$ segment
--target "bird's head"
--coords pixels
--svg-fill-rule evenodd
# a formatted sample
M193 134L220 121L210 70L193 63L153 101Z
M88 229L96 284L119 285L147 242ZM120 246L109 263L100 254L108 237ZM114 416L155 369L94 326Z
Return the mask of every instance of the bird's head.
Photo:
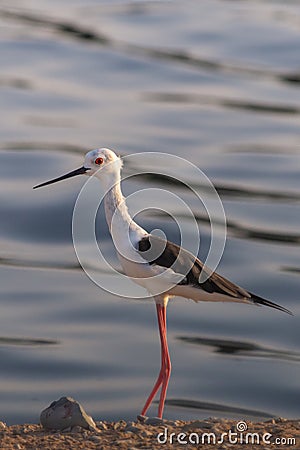
M55 183L59 181L79 175L95 176L101 180L113 180L119 176L122 165L122 161L112 150L105 148L99 148L101 149L92 150L86 153L83 166L57 178L47 181L34 187L34 189Z

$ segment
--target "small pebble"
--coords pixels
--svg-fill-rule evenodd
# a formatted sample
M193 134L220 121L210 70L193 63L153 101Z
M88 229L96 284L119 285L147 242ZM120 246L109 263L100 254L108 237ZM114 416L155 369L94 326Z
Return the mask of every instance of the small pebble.
M141 431L140 429L140 436L145 437L149 437L153 435L153 432L152 432L148 430L143 430Z
M77 433L81 433L82 431L82 427L78 426L73 426L75 427L72 427L70 431L74 434Z
M102 439L101 437L96 435L91 435L93 436L90 436L88 440L99 443L103 440Z
M192 421L194 422L187 423L187 424L183 426L183 430L193 430L197 428L210 429L213 427L213 423L209 423L208 421Z
M101 421L96 424L98 429L103 430L107 430L108 428L106 424L103 422Z
M136 426L132 425L130 425L126 427L124 431L133 433L138 434L142 433L141 432L141 429Z
M4 422L0 421L0 431L1 431L5 430L7 426L6 425Z
M264 423L268 423L275 424L276 422L275 418L273 418L268 420Z
M154 417L150 418L150 417L146 419L145 424L155 426L163 425L164 423L164 419L158 418L159 417Z
M132 440L126 439L119 439L114 442L114 443L118 445L127 444L125 445L132 444Z
M124 428L127 424L124 420L120 420L120 421L115 423L113 427L114 430L119 430Z
M163 423L164 425L172 427L176 426L176 421L163 419Z

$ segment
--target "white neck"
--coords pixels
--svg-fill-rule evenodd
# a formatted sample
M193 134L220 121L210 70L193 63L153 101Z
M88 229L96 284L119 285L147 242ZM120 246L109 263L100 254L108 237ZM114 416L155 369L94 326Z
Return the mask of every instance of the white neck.
M128 267L128 261L134 262L139 258L135 249L141 238L148 234L145 230L135 223L128 211L124 196L122 195L120 180L121 182L120 170L117 171L112 171L104 176L98 176L106 192L104 199L104 203L106 219L118 257L124 269L125 260Z
M101 180L107 192L105 196L104 201L106 220L114 242L117 243L120 239L127 242L130 234L132 242L136 242L143 236L148 234L144 229L134 222L128 211L125 198L122 193L120 182L121 181L120 172L114 172L109 179L103 179Z
M105 196L104 202L105 208L106 219L110 232L112 232L111 228L112 226L112 220L119 222L124 224L129 224L133 221L128 211L126 204L125 199L122 193L120 183L120 179L115 182L115 183L108 191Z

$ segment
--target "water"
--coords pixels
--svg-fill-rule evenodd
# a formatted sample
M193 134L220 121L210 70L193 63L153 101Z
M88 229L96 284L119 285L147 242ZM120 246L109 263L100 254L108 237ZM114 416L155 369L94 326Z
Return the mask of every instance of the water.
M80 166L85 150L101 146L115 147L122 155L148 151L166 152L186 158L201 168L213 181L223 201L228 221L228 237L225 252L218 270L237 283L292 310L294 318L272 310L243 305L197 304L183 300L173 300L168 309L170 349L173 365L165 417L189 419L213 415L250 418L277 415L299 418L299 311L300 236L299 229L299 112L299 30L300 10L298 2L259 1L145 2L109 1L32 1L28 3L0 1L1 26L0 217L1 266L0 325L0 419L10 423L38 420L39 412L51 402L63 395L73 395L97 419L132 419L140 410L154 382L159 367L159 349L154 305L150 302L124 300L97 288L80 269L72 244L71 220L74 203L83 182L81 178L32 192L33 185ZM154 177L135 177L126 187L128 191L157 186L179 194L191 205L202 233L205 254L209 235L208 221L194 202L193 195L178 185ZM177 229L170 217L156 211L140 216L141 224L149 229L161 227L170 239L178 239ZM98 231L108 257L116 263L114 251L101 213ZM182 176L187 183L197 184L185 171ZM137 167L125 167L125 174L134 174ZM175 204L161 205L171 211Z

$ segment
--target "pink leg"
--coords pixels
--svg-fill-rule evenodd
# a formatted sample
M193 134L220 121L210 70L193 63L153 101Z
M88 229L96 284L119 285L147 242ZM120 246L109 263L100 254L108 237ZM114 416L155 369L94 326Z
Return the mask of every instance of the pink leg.
M171 373L171 362L168 347L167 339L166 318L166 306L163 306L162 309L163 321L164 327L161 342L162 340L162 353L164 356L164 374L163 378L161 391L158 412L158 417L162 419L167 390Z
M145 415L151 404L158 390L162 385L161 391L158 412L158 417L162 418L167 389L171 372L171 363L169 354L167 341L166 322L166 306L156 304L158 322L161 345L161 368L156 382L149 396L141 413L141 415Z

